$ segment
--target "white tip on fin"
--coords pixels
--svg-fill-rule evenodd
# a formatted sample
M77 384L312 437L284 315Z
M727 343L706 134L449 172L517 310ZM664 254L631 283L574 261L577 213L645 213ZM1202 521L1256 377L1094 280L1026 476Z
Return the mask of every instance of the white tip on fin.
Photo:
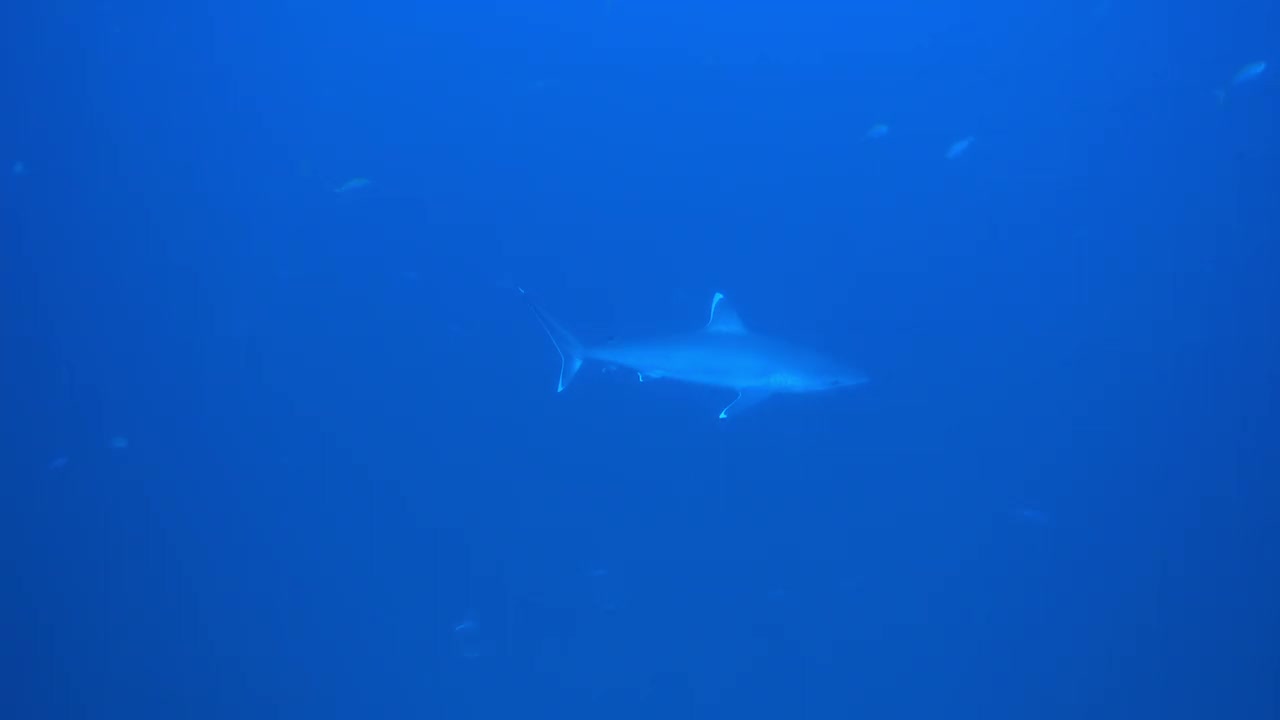
M741 318L728 304L723 302L725 298L724 294L718 292L713 295L710 314L706 329L712 332L744 334L746 330Z
M564 352L560 351L562 362L562 366L557 388L557 392L563 392L583 364L582 359L572 356L565 356Z
M723 420L728 418L730 409L732 409L735 415L763 401L769 397L771 393L767 390L760 388L746 388L739 391L738 396L723 409L719 415L719 419Z

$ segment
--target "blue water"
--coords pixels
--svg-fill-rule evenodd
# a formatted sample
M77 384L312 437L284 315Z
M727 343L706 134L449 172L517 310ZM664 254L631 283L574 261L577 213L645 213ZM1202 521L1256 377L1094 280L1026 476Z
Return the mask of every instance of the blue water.
M198 5L72 0L7 4L0 12L0 437L0 620L6 718L1280 718L1280 374L1280 79L1280 5L1274 2L693 2L239 2ZM692 330L704 323L713 292L726 293L749 326L864 368L872 382L849 391L773 398L728 423L716 420L725 392L588 367L565 393L554 392L558 357L514 287L526 287L589 342ZM1262 60L1269 69L1230 86L1240 68Z

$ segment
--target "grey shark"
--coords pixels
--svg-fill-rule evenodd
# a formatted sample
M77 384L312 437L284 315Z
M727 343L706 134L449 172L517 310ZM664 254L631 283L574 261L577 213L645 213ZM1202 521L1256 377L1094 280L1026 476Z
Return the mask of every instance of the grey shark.
M723 294L716 292L712 299L709 319L703 329L649 341L615 342L597 346L585 346L530 299L530 305L561 357L561 368L557 391L563 392L587 360L633 369L642 381L663 378L732 390L738 394L719 414L720 420L736 415L775 394L824 392L864 384L868 378L862 372L813 351L749 331L738 315L726 302ZM519 292L529 299L522 287Z

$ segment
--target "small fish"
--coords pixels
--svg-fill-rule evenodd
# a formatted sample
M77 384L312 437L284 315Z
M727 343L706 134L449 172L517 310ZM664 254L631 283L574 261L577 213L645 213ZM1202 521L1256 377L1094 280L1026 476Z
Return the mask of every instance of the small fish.
M1240 68L1232 79L1232 85L1238 85L1257 79L1266 69L1268 64L1264 61L1255 61Z
M344 193L364 189L371 185L372 181L366 178L358 177L347 181L340 186L333 189L333 193Z
M1234 75L1228 85L1215 91L1219 104L1225 103L1230 88L1240 86L1253 81L1260 77L1267 70L1267 63L1264 61L1255 61L1242 66Z
M475 659L484 654L485 646L485 639L479 623L475 619L472 612L468 611L464 620L454 626L453 633L463 657L469 659Z
M1012 518L1019 523L1044 526L1051 524L1051 519L1048 513L1037 508L1024 506L1015 508L1011 512Z
M549 89L555 84L555 79L541 78L527 84L519 94L524 95L530 95L540 93Z
M968 136L953 143L948 149L945 155L946 160L953 160L957 159L966 153L974 141L974 136Z
M880 123L882 124L876 124L867 130L863 137L864 141L874 141L885 137L889 132L889 126L886 124Z

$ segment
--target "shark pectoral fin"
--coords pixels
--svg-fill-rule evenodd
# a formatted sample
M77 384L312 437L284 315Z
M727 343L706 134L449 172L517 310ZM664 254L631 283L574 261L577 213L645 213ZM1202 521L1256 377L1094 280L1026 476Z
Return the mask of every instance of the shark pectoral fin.
M516 287L529 304L542 327L551 340L561 358L561 369L557 388L557 392L563 392L572 380L582 365L585 353L583 346L567 331L530 299L523 288Z
M767 390L756 388L747 388L739 391L737 398L724 408L719 415L719 419L726 419L729 415L730 409L736 415L768 398L772 394Z

